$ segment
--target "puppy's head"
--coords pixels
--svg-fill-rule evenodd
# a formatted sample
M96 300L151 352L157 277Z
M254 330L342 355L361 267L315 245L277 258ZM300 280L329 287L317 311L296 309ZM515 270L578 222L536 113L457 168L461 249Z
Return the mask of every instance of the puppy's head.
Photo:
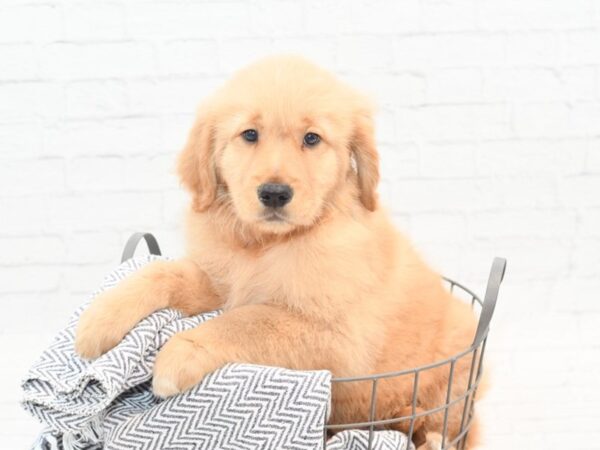
M239 72L200 107L197 118L179 161L179 172L184 185L192 192L195 211L205 211L215 204L231 206L239 220L261 231L272 233L287 233L299 227L309 227L317 222L326 211L334 207L342 192L370 211L376 208L376 187L379 178L377 153L375 148L370 104L360 95L326 72L299 57L272 57L254 64Z

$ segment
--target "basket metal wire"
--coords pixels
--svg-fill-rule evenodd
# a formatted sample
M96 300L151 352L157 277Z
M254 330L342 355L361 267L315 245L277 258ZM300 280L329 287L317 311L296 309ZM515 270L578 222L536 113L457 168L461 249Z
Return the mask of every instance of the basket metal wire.
M448 358L418 367L371 375L352 377L340 377L332 379L332 388L349 383L370 383L370 403L367 421L347 423L327 423L328 417L325 417L323 447L326 450L329 436L343 430L356 429L368 430L368 450L372 450L375 431L405 422L410 422L407 428L408 446L412 442L416 421L428 416L443 415L442 429L438 430L441 437L440 450L465 450L467 443L467 437L474 420L475 398L482 379L483 369L483 361L490 324L496 304L499 290L506 268L506 259L496 257L493 261L483 301L471 290L460 283L448 278L443 278L452 293L469 301L472 308L479 310L479 320L473 341L470 347ZM385 380L396 379L400 377L412 377L412 396L410 400L411 414L382 419L376 419L378 387ZM427 410L418 409L419 382L427 373L436 370L442 370L446 366L448 371L448 382L444 403ZM144 239L151 253L161 255L157 241L151 233L135 233L130 237L123 252L122 261L132 257L139 242ZM457 364L464 360L468 361L468 376L466 386L459 388L460 392L456 394L454 383ZM452 407L462 407L460 426L454 434L449 433L449 414Z

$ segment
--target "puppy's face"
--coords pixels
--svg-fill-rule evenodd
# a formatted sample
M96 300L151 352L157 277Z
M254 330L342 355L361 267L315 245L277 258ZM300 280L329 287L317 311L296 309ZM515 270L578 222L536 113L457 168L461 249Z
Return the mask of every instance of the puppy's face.
M227 189L239 218L243 221L272 232L284 232L299 226L308 226L315 222L345 176L349 166L349 153L346 148L348 130L328 117L318 98L307 96L291 99L289 94L283 97L277 92L273 98L261 97L249 87L247 94L247 103L236 107L236 112L217 127L216 141L220 149L216 154L216 168Z
M240 72L203 106L180 160L180 171L183 181L195 195L195 208L200 211L207 209L219 197L226 197L233 207L239 220L262 231L273 233L286 233L298 227L307 227L317 222L325 210L335 201L336 195L348 183L357 183L355 191L367 209L375 208L375 187L378 179L377 164L369 107L359 95L322 70L298 58L278 57L260 62ZM355 159L357 173L350 162Z

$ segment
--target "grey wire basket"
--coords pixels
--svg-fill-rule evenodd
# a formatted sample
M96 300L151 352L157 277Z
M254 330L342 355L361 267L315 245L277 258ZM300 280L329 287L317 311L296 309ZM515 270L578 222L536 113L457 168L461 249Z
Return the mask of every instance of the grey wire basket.
M370 403L368 420L363 422L325 424L323 450L327 450L327 442L330 435L343 430L356 429L368 430L367 450L372 450L375 431L388 428L393 425L408 422L407 430L408 446L412 441L416 421L432 415L443 415L440 450L464 450L467 444L467 437L473 423L476 395L482 379L484 354L491 321L495 308L500 286L506 270L506 259L497 257L493 261L484 298L483 300L471 290L458 282L448 278L443 278L448 285L450 291L470 302L473 309L479 312L479 321L471 346L454 355L436 362L418 367L391 372L354 377L340 377L332 379L332 389L336 384L355 383L370 383ZM384 419L376 419L376 412L378 385L383 381L400 377L412 377L412 387L411 410L410 414ZM428 372L445 368L448 370L448 384L444 403L428 410L418 410L419 380ZM151 254L162 255L156 238L151 233L135 233L129 239L124 249L121 260L125 261L133 256L139 242L144 239ZM453 385L457 362L463 360L468 361L468 377L466 385L459 394L453 394ZM452 407L462 408L460 425L455 433L449 434L449 412Z

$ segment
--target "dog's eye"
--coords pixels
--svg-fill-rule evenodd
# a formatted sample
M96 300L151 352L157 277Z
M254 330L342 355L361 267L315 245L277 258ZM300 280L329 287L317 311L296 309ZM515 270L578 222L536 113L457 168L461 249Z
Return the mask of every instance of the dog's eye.
M303 141L305 145L310 147L314 146L320 142L320 137L318 134L314 133L307 133L304 137Z
M248 129L248 130L243 131L241 135L247 142L256 142L258 138L258 133L256 130L252 129Z

